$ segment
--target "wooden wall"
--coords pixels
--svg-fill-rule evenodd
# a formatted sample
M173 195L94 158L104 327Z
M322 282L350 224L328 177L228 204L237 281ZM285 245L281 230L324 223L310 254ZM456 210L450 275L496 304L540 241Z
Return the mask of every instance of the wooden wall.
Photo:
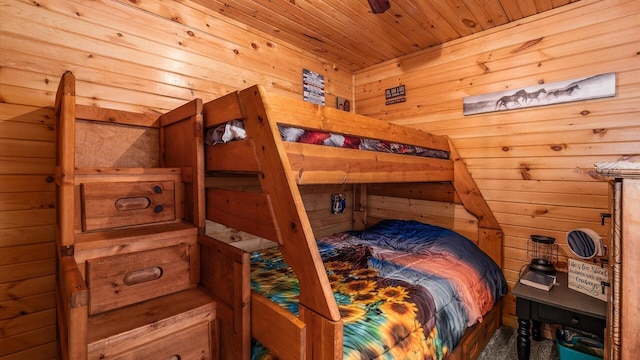
M258 83L273 91L300 98L303 67L325 75L328 105L338 96L356 99L357 111L451 136L505 230L505 272L512 285L525 258L524 244L531 233L543 233L562 239L567 229L587 225L606 235L606 227L600 227L599 213L607 208L606 184L592 172L594 161L610 161L639 152L640 131L638 101L640 90L638 1L586 0L459 41L357 73L353 89L353 75L336 69L313 54L308 54L224 18L189 1L67 0L2 0L0 16L0 359L54 359L56 351L54 298L55 264L54 228L55 216L53 173L54 155L53 100L61 73L71 69L78 79L79 103L159 114L196 97L208 99ZM617 72L618 92L616 98L466 117L462 116L462 97L595 74ZM407 85L407 103L384 107L383 89L400 84ZM512 307L504 318L514 327Z
M53 111L37 107L1 103L0 108L0 359L46 359L55 358L56 352L55 272L56 267L54 228L56 211L55 206L54 159L55 149L53 139ZM0 71L4 80L4 64Z
M592 228L608 240L610 220L602 227L599 213L608 211L608 187L606 181L594 172L594 162L613 162L629 156L640 157L640 20L640 2L624 0L584 0L554 10L410 56L364 70L355 75L356 112L450 136L504 230L504 273L512 287L523 265L527 263L526 243L532 233L554 236L560 244L560 262L567 262L566 234L567 230L584 227ZM468 116L463 116L463 97L591 76L615 71L617 80L616 97ZM384 90L402 84L406 86L406 102L385 106ZM514 297L509 295L504 314L505 323L516 328Z
M53 180L55 160L53 107L56 88L62 74L69 69L76 75L79 104L159 114L200 96L205 101L258 83L272 91L298 98L302 97L302 67L325 75L327 105L335 103L335 96L352 99L352 74L338 70L313 54L308 54L230 21L189 1L67 0L1 0L0 23L0 359L50 359L56 357L55 270L55 188Z

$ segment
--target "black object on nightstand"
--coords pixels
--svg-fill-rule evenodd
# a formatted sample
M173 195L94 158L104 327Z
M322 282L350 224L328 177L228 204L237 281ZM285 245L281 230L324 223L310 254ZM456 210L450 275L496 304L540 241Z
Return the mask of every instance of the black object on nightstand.
M516 297L516 314L518 318L518 331L517 346L519 360L529 360L530 352L530 334L534 340L539 341L543 339L541 332L541 323L561 324L572 328L589 332L599 336L603 337L606 324L606 302L597 299L568 288L568 280L567 273L557 272L557 284L548 291L538 289L517 282L511 291ZM531 321L533 326L530 333Z

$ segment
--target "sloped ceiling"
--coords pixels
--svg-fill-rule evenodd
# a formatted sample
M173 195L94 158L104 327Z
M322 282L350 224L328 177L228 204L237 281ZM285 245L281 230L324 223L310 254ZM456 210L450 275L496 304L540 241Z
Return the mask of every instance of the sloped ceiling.
M231 18L324 58L345 69L355 71L421 50L565 5L579 0L389 0L389 9L380 14L374 14L367 0L231 0L225 1L205 0L194 1Z

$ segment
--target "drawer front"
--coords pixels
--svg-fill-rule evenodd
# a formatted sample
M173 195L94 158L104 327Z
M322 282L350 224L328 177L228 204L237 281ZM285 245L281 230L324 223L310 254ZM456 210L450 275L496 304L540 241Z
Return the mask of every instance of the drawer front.
M210 322L201 322L190 327L156 339L150 333L150 341L146 342L131 349L123 351L116 348L109 348L108 353L94 354L89 354L89 359L104 360L112 359L125 360L150 359L169 360L211 359L211 337Z
M148 224L176 220L175 199L175 183L169 180L165 181L115 182L84 183L80 184L82 230L86 231L110 229L127 226Z
M89 289L89 314L93 315L167 294L187 289L190 285L189 266L189 246L184 244L169 247L87 260L86 265L86 271L87 285Z
M573 328L590 332L602 336L605 326L605 320L593 317L575 312L554 307L543 304L537 304L534 309L533 318L546 323L562 324Z
M486 314L482 322L474 325L473 332L462 341L461 346L462 348L461 359L476 359L489 341L494 332L499 326L500 317L501 312L495 309L487 314ZM496 306L501 306L501 304L497 304Z
M467 359L475 359L480 352L483 348L481 341L482 336L481 329L477 329L470 335L472 336L467 337L461 345L462 347L462 357L460 358Z

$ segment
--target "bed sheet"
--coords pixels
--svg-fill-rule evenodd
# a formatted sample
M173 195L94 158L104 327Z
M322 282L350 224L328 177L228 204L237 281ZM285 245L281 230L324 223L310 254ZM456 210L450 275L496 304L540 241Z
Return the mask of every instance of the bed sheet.
M450 230L413 221L386 220L364 231L335 234L318 240L318 245L344 325L344 359L442 359L456 347L466 328L478 322L507 291L506 282L499 267L471 241ZM298 316L298 283L292 270L284 261L277 247L252 253L251 288ZM272 359L267 350L256 343L253 349L253 359Z
M356 149L389 153L401 154L443 159L449 159L449 152L440 150L436 150L423 147L389 142L372 139L360 138L325 132L306 130L300 128L279 126L279 130L281 137L284 141ZM205 138L205 144L212 145L245 139L246 135L243 122L238 120L234 120L213 128L208 129Z

